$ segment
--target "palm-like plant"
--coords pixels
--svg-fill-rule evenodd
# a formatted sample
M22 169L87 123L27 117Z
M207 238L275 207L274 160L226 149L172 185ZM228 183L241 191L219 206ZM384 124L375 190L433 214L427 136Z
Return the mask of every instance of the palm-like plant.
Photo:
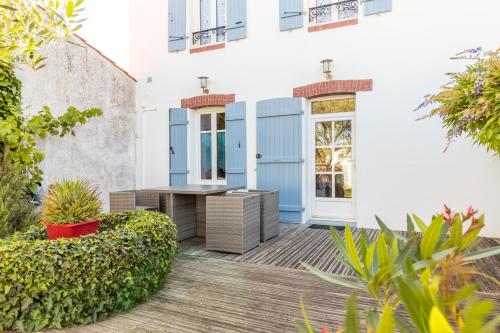
M330 282L367 293L376 300L377 306L367 312L367 332L393 332L395 328L402 332L412 332L416 330L423 333L454 332L453 326L461 333L472 332L494 332L495 328L500 322L500 315L486 323L486 318L493 312L494 304L488 301L477 300L474 296L478 285L469 282L473 275L482 275L498 284L495 278L487 276L473 268L473 261L500 253L500 246L474 251L480 230L484 227L484 216L476 217L477 212L470 207L465 213L456 214L445 206L445 213L434 216L428 226L417 215L407 216L407 235L392 231L377 217L381 231L375 240L370 240L362 229L358 251L350 227L345 228L345 241L334 228L330 230L334 242L340 253L338 260L354 273L355 279L350 280L326 273L305 263L302 264L316 275ZM348 303L347 315L344 327L337 332L359 332L359 322L356 299L354 294ZM316 332L308 320L304 305L302 304L305 323L297 323L301 332ZM395 314L395 310L402 302L411 322L407 322ZM419 227L420 233L415 228L415 224ZM324 327L322 332L329 332Z
M73 180L63 179L62 182L57 182L50 185L47 193L43 200L42 213L44 221L54 224L69 224L86 221L94 218L98 216L102 209L102 204L99 198L100 194L97 187L87 180Z

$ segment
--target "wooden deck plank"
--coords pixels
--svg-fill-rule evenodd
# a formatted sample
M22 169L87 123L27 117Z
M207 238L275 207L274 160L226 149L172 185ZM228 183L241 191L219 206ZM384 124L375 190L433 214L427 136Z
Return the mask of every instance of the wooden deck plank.
M321 324L333 329L342 324L344 317L344 308L350 293L349 289L325 282L304 270L299 263L305 261L333 274L348 275L348 270L335 260L339 252L333 245L327 230L309 228L299 224L282 224L280 235L262 244L257 248L242 255L206 251L203 238L197 237L181 242L181 250L175 261L171 275L163 288L147 302L126 313L116 315L105 321L91 325L67 329L63 332L75 333L98 332L108 333L209 332L296 332L292 320L301 318L299 306L300 298L304 299L310 318L317 328ZM477 264L480 271L498 277L500 272L500 261L498 257L482 259ZM500 289L487 281L480 297L500 303ZM361 313L374 305L373 299L361 293L358 297ZM499 239L483 239L479 247L500 245ZM375 239L378 230L367 230L368 236ZM357 243L361 234L355 229L354 237Z

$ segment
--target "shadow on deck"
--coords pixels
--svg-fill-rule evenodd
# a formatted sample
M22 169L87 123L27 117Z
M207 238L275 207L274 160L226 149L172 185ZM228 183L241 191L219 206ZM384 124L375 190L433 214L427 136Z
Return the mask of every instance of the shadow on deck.
M194 238L182 242L180 252L174 263L171 275L164 287L147 302L126 313L116 315L109 319L95 324L65 330L65 332L86 333L142 332L146 333L173 332L297 332L292 321L302 318L299 306L300 298L304 300L312 323L317 327L324 325L332 329L342 325L344 318L344 309L351 290L324 281L302 269L300 262L305 261L331 273L338 274L347 274L346 270L335 261L336 252L327 230L311 229L301 224L281 224L281 235L263 244L241 256L204 250L204 238ZM478 263L480 271L499 277L500 258L489 258ZM500 293L487 282L480 297L499 302ZM360 312L374 306L371 298L362 293L358 297ZM494 246L500 243L499 239L484 239L480 246ZM377 230L368 230L369 237L376 237ZM354 231L355 238L359 240L359 231Z

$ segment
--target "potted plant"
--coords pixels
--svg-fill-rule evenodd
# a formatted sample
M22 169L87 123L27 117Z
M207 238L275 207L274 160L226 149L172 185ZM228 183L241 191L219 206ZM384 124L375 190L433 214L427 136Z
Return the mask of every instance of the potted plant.
M43 201L43 205L41 210L43 218L43 222L46 226L49 239L66 238L74 238L97 232L99 225L99 221L98 217L102 210L102 204L99 198L100 194L97 187L87 180L73 180L63 179L62 182L57 182L50 185Z

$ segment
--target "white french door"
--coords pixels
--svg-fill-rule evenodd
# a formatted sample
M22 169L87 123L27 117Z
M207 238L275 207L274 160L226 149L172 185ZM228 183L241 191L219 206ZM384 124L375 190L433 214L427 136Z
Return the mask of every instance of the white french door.
M354 152L354 114L338 113L312 117L312 165L311 170L313 171L312 188L312 217L328 219L354 220L354 202L353 189L355 173Z

